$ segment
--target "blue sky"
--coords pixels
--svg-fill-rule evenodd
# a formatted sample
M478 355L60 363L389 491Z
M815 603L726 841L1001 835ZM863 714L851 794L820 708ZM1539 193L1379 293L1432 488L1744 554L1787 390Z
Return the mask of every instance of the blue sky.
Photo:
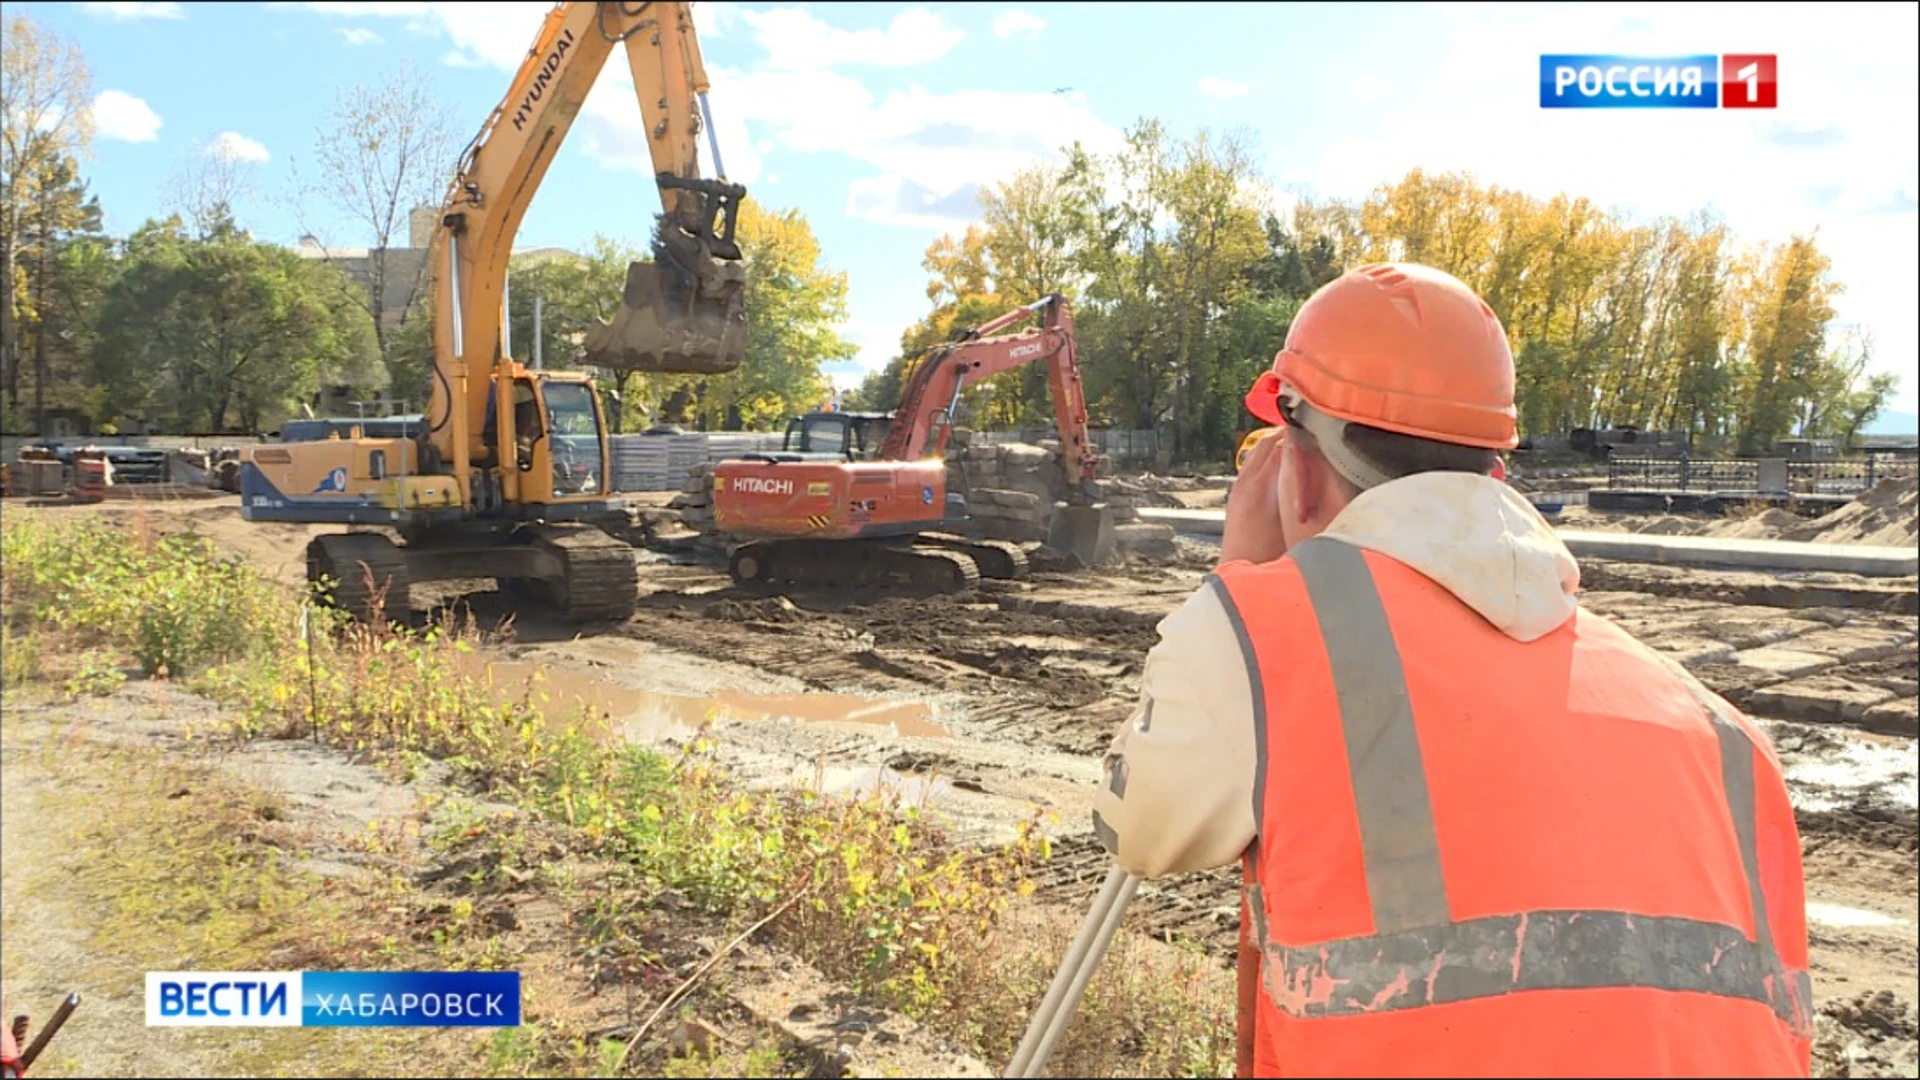
M1158 116L1179 136L1205 126L1251 133L1277 201L1296 195L1357 198L1413 167L1469 170L1483 180L1544 195L1564 190L1643 217L1713 207L1746 241L1776 241L1814 227L1844 285L1839 320L1873 332L1881 368L1906 375L1893 408L1916 412L1920 174L1920 23L1913 5L1696 5L809 4L695 4L727 171L766 206L803 208L821 238L827 262L851 273L851 335L863 345L860 361L835 374L845 382L884 362L926 306L921 256L929 241L972 216L971 192L1074 139L1110 147L1137 117ZM88 174L118 234L163 211L162 181L194 155L216 147L242 161L257 195L241 207L241 219L261 237L291 244L300 231L279 197L340 88L378 80L403 58L430 73L464 140L499 100L549 5L543 3L23 4L8 4L79 43L93 72L99 132ZM581 246L597 230L638 242L657 208L624 64L609 64L524 222L519 246ZM1776 111L1580 111L1539 109L1535 83L1540 53L1690 54L1743 51L1779 53L1781 107ZM365 244L366 238L329 234L332 244Z

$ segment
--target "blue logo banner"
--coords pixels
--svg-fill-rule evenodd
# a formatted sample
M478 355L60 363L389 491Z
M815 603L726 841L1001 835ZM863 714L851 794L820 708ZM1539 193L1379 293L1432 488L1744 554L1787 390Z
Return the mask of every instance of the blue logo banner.
M508 1027L520 1024L520 975L516 972L304 972L302 979L302 1026L463 1026Z
M1541 108L1610 109L1712 109L1719 106L1719 58L1715 54L1657 57L1613 55L1551 54L1540 57L1539 90Z
M380 1026L475 1027L511 1027L520 1025L521 986L518 972L148 972L146 979L146 1009L148 1026L224 1026L375 1027Z

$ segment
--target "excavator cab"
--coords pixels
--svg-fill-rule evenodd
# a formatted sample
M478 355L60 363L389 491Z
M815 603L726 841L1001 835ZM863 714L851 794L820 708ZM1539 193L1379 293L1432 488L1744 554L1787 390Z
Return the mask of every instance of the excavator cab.
M511 387L507 411L511 413L512 444L503 455L499 437L502 423L497 396L489 389L489 409L482 439L499 461L509 464L521 476L520 501L539 504L591 499L605 495L607 471L604 416L592 383L584 375L562 372L534 372L522 370L507 381Z
M810 456L832 456L848 461L872 460L884 441L891 415L882 413L855 413L821 410L804 414L790 420L783 442L783 452Z

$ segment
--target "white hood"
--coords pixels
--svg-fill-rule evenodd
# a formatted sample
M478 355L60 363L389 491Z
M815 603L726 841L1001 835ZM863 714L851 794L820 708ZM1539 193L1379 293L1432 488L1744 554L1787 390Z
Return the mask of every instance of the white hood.
M1575 613L1579 574L1577 563L1549 524L1528 500L1502 480L1462 473L1436 472L1401 478L1363 492L1339 514L1322 534L1399 560L1433 580L1515 640L1528 643L1552 632Z

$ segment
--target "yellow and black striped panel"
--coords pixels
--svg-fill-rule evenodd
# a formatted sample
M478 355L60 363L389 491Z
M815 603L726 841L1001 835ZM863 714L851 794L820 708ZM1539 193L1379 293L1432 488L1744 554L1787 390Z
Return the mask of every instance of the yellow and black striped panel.
M809 515L807 521L812 528L819 529L824 529L830 526L832 520L831 515Z

